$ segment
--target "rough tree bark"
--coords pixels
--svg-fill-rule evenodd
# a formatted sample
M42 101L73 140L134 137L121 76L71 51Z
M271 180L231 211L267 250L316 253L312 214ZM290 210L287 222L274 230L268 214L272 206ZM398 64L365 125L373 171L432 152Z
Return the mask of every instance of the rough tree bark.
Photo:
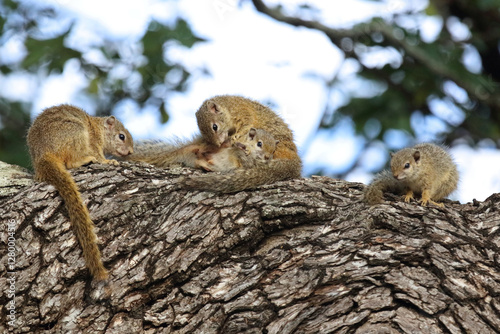
M192 173L186 169L163 170L125 163L119 166L92 165L73 172L94 220L105 264L111 275L109 286L91 283L79 247L69 225L65 208L55 189L42 182L0 199L1 228L0 331L10 330L14 333L500 333L499 193L482 202L462 205L448 201L444 209L393 200L388 204L369 207L360 201L364 185L322 177L307 178L278 183L230 195L188 191L179 187L178 176ZM8 226L14 230L15 253L8 253Z

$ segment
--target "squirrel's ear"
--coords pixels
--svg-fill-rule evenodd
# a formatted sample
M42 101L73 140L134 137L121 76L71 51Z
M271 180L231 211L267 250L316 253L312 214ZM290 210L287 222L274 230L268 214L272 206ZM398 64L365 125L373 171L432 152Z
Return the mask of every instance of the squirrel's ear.
M390 157L392 158L394 156L394 152L390 152Z
M208 101L207 102L207 108L210 112L215 114L220 112L220 111L217 106L217 105L214 101L210 100Z
M236 141L235 146L243 150L246 150L246 145L243 144L239 142L237 142Z
M107 117L105 122L107 127L110 128L111 128L115 125L116 119L114 116L110 116L108 117Z
M416 162L418 162L420 158L420 153L419 151L415 151L413 155L414 158Z
M249 131L249 137L253 140L256 134L256 130L255 128L251 128Z

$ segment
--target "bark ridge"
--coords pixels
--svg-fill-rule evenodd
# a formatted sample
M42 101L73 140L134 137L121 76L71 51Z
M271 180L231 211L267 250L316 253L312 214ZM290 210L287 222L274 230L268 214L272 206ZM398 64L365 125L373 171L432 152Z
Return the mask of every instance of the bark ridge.
M1 233L0 330L18 333L397 333L500 333L499 209L500 194L496 194L484 201L462 205L447 201L445 209L405 203L393 197L385 204L370 207L361 201L364 185L323 177L313 177L277 183L229 195L184 190L178 179L194 172L182 168L162 170L148 166L124 163L119 166L92 165L72 171L95 224L104 263L111 276L108 286L91 283L77 242L72 232L62 200L52 186L41 182L0 200ZM15 265L11 268L7 226L15 230ZM15 304L15 324L9 326L9 305ZM13 286L15 298L8 296Z

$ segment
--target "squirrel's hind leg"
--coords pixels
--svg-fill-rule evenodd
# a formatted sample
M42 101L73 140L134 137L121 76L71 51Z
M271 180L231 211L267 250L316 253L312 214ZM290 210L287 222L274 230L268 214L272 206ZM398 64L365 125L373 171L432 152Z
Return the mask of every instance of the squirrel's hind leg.
M96 157L92 156L88 155L90 156L85 156L77 160L73 160L69 161L66 162L66 167L67 169L76 168L82 166L87 165L91 163L97 163L98 161L98 159Z

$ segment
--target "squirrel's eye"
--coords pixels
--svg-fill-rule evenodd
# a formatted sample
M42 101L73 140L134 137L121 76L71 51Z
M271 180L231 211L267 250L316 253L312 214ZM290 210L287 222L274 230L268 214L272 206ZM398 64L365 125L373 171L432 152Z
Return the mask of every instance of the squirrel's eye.
M407 162L404 166L404 169L408 169L410 166L409 162L408 164Z
M123 141L125 140L125 135L123 134L119 134L119 139Z
M218 128L217 124L214 123L212 126L212 129L216 132L217 132Z
M258 141L257 144L257 146L261 148L263 145L262 141Z

